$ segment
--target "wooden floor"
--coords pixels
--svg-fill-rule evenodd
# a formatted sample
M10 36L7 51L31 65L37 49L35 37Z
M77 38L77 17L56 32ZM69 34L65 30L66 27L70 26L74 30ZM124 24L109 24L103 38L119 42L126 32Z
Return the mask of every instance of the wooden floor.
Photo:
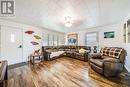
M29 64L24 66L9 70L9 79L7 83L6 87L130 87L130 85L128 84L124 84L119 82L122 80L118 81L120 79L115 80L111 80L102 76L98 74L92 70L90 68L87 62L85 62L78 60L70 58L64 57L65 58L61 58L54 60L50 61L46 61L39 64L34 65L36 66L29 65Z

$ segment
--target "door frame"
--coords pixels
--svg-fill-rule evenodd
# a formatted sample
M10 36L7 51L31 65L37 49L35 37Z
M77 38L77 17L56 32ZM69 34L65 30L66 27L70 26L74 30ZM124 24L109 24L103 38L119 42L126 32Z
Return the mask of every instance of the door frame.
M17 29L17 28L20 29L21 33L21 46L22 44L21 52L21 56L22 60L21 58L22 61L18 63L20 63L24 62L23 59L23 29L19 27L16 27L7 25L1 25L0 23L0 62L2 60L1 53L1 31L2 27L1 29L2 26L5 27L9 27ZM17 64L17 63L16 62L16 64ZM11 63L11 65L12 65L12 64Z

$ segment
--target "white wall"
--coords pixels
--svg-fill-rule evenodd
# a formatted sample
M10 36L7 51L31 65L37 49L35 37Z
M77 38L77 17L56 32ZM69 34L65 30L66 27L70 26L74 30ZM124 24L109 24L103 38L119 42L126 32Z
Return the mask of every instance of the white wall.
M112 25L104 26L92 28L84 30L85 31L71 32L72 33L78 33L78 45L85 45L85 34L88 32L98 32L99 36L99 45L100 47L113 46L117 46L115 47L120 46L121 46L122 43L123 45L123 32L122 34L123 30L121 24L114 24ZM104 32L109 32L110 31L115 31L115 38L104 38ZM67 41L66 39L66 43L67 45ZM69 32L68 34L70 34Z
M57 35L62 35L65 33L62 33L54 31L48 30L44 28L45 29L41 28L40 28L28 25L14 22L4 20L0 20L0 26L7 26L14 27L20 29L24 30L23 31L23 58L21 62L26 62L28 58L29 54L33 53L35 49L40 48L41 48L42 44L42 40L43 39L39 40L39 45L37 46L32 46L34 45L30 44L31 40L32 42L34 38L33 39L33 35L32 37L27 34L25 34L25 31L29 30L33 30L35 33L36 34L40 36L41 38L42 36L42 34L45 33Z

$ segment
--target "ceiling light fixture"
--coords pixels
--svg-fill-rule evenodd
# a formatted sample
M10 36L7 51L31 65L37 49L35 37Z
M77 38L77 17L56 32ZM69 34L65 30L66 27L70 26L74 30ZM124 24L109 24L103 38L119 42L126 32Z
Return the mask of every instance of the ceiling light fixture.
M72 18L70 16L66 16L68 17L65 17L65 26L67 27L71 27L72 25Z

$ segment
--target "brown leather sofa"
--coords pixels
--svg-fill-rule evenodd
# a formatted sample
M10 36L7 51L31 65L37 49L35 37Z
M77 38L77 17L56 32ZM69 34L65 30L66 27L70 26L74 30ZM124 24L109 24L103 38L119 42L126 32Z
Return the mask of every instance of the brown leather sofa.
M126 54L126 52L123 48L113 47L104 47L106 48L102 48L100 52L101 53L95 54L90 54L89 57L89 63L92 69L101 74L103 74L103 75L108 77L109 76L116 76L121 72L122 72L124 66Z
M79 49L84 48L82 49L89 50L88 48L90 47L84 46L43 46L42 49L44 49L44 53L43 51L44 55L44 60L50 60L63 56L65 56L77 59L85 61L88 61L88 52L83 53L79 53ZM55 52L56 51L64 51L64 54L61 55L53 58L50 58L50 56L51 52Z

